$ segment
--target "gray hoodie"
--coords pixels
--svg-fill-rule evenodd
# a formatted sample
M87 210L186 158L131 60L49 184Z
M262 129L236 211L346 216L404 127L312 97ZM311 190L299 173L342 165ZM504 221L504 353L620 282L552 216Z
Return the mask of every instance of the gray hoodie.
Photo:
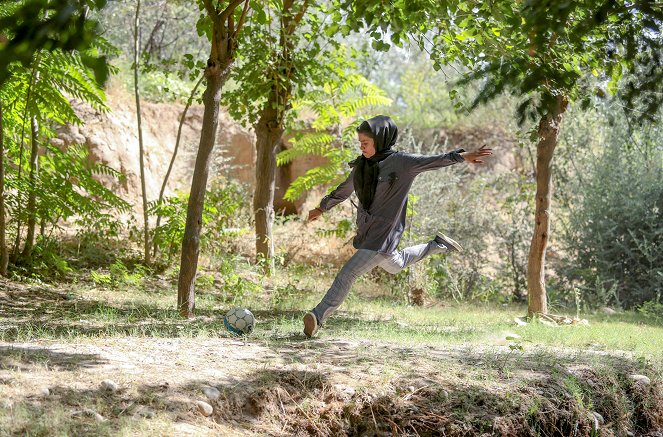
M415 177L422 172L442 168L465 160L457 150L446 154L425 156L400 152L394 153L378 163L379 169L378 182L374 199L369 212L364 209L360 203L357 208L357 234L353 241L353 246L357 249L366 249L388 254L392 253L397 247L404 231L407 206L408 194ZM354 167L346 180L320 202L320 209L327 211L348 198L355 189L353 181L355 169Z

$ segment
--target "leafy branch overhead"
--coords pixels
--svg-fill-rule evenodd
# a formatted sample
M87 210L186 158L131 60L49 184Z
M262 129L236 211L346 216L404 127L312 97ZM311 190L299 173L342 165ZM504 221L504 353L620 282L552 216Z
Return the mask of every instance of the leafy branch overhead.
M42 49L49 51L60 49L66 52L78 51L83 64L94 72L95 81L105 83L111 73L106 54L89 50L94 47L102 32L96 21L89 18L90 12L103 8L107 0L37 0L23 1L11 0L0 3L0 87L10 76L9 66L16 61L25 67L32 62L34 54Z
M474 101L473 107L486 102L504 93L510 93L523 97L518 112L523 122L526 118L537 119L552 108L559 94L588 106L593 97L616 93L636 120L652 119L663 101L662 35L663 9L659 3L643 0L633 2L594 0L566 2L549 2L540 0L529 2L515 2L505 0L494 2L459 1L441 4L434 2L393 2L386 6L377 1L345 2L346 7L352 8L355 19L350 21L357 30L365 27L378 44L373 47L386 50L393 44L399 45L414 40L422 49L427 50L438 68L444 64L462 63L469 71L462 82L479 81L483 86ZM618 91L620 79L623 84Z

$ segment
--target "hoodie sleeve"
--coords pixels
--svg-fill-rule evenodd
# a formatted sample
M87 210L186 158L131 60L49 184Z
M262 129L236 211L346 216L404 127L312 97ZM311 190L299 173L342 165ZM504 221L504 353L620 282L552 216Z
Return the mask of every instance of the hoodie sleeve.
M345 181L338 185L339 186L321 200L319 208L324 211L328 211L333 207L347 199L353 193L354 189L354 185L353 181L355 169L353 168L351 172Z
M464 162L464 158L459 154L466 151L463 149L458 149L448 153L437 155L428 155L406 154L406 160L408 169L411 173L416 174L423 172L437 169L458 163Z

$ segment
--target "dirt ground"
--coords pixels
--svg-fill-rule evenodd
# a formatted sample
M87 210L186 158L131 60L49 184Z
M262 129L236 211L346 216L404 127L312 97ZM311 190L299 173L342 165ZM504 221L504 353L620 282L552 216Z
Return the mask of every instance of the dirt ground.
M269 344L225 338L124 338L84 339L72 343L53 341L0 343L0 391L5 414L14 415L13 429L0 435L38 434L27 424L15 427L27 410L57 425L54 434L92 434L235 435L588 435L605 426L604 435L661 435L661 420L636 409L660 398L660 389L632 386L633 423L642 426L641 433L614 425L619 410L612 411L610 402L584 409L574 406L555 375L564 375L563 381L580 381L580 385L601 383L601 374L579 357L533 354L508 363L510 353L505 349L411 347L340 339L306 340L293 333L292 338ZM601 397L614 388L596 390ZM212 407L206 413L199 400ZM587 392L585 402L596 397Z

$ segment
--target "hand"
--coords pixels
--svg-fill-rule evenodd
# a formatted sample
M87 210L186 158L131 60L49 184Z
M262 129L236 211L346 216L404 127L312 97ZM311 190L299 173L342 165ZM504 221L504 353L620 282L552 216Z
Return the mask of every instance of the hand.
M317 208L310 210L308 216L308 221L314 221L318 219L322 214L322 210L318 209L320 208Z
M492 155L492 149L486 147L485 143L482 147L477 150L472 152L466 152L460 153L464 160L470 163L476 164L480 164L484 162L481 158L483 157Z

